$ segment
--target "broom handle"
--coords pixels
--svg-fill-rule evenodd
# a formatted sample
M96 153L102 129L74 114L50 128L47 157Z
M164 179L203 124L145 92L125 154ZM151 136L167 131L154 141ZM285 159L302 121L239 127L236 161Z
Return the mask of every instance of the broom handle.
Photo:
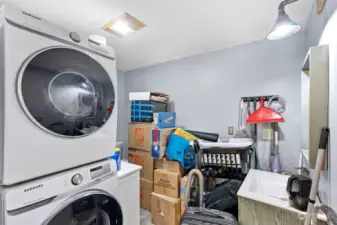
M242 123L243 117L243 111L244 103L243 99L241 99L240 104L239 118L238 125L238 129L242 129L243 125L243 121Z
M309 198L309 202L305 219L304 225L310 225L311 221L312 212L315 204L318 187L319 180L320 176L320 173L324 164L325 156L326 151L329 137L329 129L327 128L323 128L321 133L318 152L316 162L314 173L313 181L310 192Z

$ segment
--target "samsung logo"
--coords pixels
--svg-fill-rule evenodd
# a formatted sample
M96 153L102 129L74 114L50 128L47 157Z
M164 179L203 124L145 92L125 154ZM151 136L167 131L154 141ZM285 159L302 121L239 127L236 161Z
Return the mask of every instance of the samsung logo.
M44 187L43 186L43 184L38 184L40 185L33 186L29 188L25 189L24 188L24 192L28 192L36 189Z
M24 11L22 11L23 14L38 20L42 20L42 19L31 14Z

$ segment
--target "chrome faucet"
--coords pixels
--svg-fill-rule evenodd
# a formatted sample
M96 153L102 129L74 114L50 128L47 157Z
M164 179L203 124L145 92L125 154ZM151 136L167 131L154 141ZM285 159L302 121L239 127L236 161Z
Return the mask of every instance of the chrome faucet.
M321 210L327 217L327 221L328 225L337 225L337 215L335 211L331 208L325 205L321 205L319 206L315 206L315 207L312 213L312 225L317 225L317 216L319 211Z

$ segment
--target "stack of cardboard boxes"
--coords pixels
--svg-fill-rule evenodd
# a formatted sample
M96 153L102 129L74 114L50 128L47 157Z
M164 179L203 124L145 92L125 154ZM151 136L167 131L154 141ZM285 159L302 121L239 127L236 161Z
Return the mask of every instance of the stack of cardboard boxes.
M186 172L181 166L179 162L166 160L167 159L155 159L154 184L154 192L152 193L151 208L152 219L154 224L173 225L178 225L180 220L181 212L180 185L181 178L183 177Z
M168 128L162 129L157 128L154 123L147 123L140 122L129 124L128 133L128 149L129 147L128 158L129 162L139 165L143 167L140 174L141 179L140 184L140 201L141 207L151 212L151 193L153 192L154 172L154 158L152 158L152 148L156 148L162 151L165 151L168 139L172 129ZM157 139L160 139L158 147L152 135L153 132L159 132L161 133Z
M152 216L152 222L156 225L178 225L180 220L182 203L180 194L181 190L180 184L181 178L187 173L178 162L165 159L166 148L171 134L175 127L175 122L176 116L174 112L157 112L153 114L153 122L135 122L133 118L133 123L129 123L128 134L128 141L129 152L128 154L129 162L139 165L143 167L140 174L141 178L140 183L140 203L141 207L151 212ZM140 93L134 93L133 100L138 97Z
M165 128L161 129L156 127L153 123L131 123L128 130L129 140L128 144L129 148L128 158L131 163L137 164L143 167L140 174L140 202L141 208L145 209L151 212L154 225L179 225L180 217L183 212L183 199L186 181L186 176L187 171L183 169L180 163L175 161L171 161L164 158L165 153L169 137L173 130L173 128Z

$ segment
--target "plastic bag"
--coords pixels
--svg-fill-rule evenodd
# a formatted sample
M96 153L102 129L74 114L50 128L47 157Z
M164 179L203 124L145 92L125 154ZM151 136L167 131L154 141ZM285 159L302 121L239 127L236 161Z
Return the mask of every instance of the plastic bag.
M140 209L140 225L153 225L151 221L152 221L152 218L151 213L143 209Z

